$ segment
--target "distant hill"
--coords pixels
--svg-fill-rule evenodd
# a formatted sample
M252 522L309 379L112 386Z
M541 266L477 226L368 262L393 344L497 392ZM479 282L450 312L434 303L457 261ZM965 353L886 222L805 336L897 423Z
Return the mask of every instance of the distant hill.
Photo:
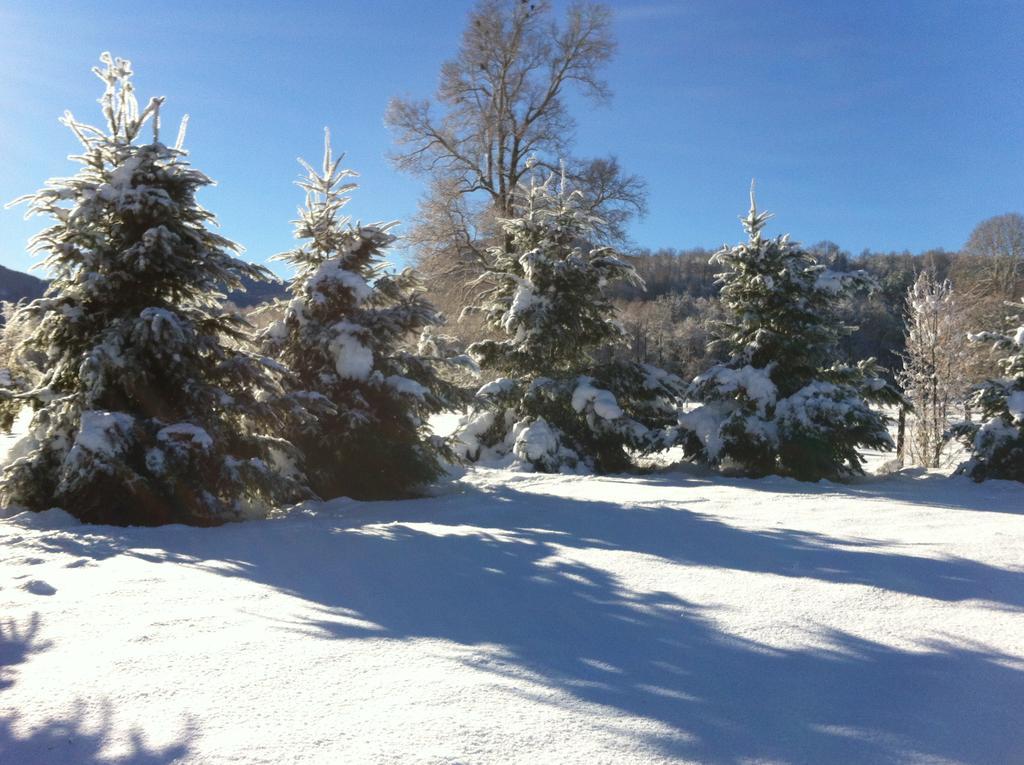
M247 278L242 280L246 287L246 292L236 291L228 294L228 300L240 308L248 307L271 301L275 299L282 298L287 295L287 283L276 283L258 282Z
M23 299L33 299L42 296L47 286L47 281L31 275L0 266L0 301L16 302ZM249 307L287 295L287 286L282 283L266 283L245 279L246 292L237 291L229 294L228 299L240 308Z
M47 281L31 275L0 266L0 301L16 302L24 298L32 299L42 296L47 286Z

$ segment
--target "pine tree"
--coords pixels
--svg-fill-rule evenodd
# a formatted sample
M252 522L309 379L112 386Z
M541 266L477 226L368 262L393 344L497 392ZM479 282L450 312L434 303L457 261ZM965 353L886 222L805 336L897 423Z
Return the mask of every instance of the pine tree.
M970 450L970 458L958 467L958 472L979 481L991 478L1024 481L1024 323L1013 332L1006 334L985 332L969 336L974 342L992 342L995 349L1008 353L999 362L1005 376L1001 378L988 380L975 388L970 403L980 408L984 419L982 423L958 423L951 432L960 438ZM1024 315L1018 315L1011 320L1018 322L1024 321ZM1010 304L1019 309L1023 306Z
M334 160L327 134L321 171L300 160L307 173L298 184L306 193L306 203L295 223L295 235L303 244L275 258L289 262L296 270L284 316L263 334L264 352L280 361L294 375L288 397L299 416L293 417L290 438L303 454L303 469L314 491L322 497L348 496L367 499L406 496L441 475L443 450L429 435L427 417L454 405L455 389L439 379L433 359L402 348L427 328L441 323L436 311L423 296L421 286L411 269L391 274L383 257L396 238L389 233L394 223L353 226L341 212L356 184L346 181L356 173L341 167L342 156Z
M642 284L634 269L608 248L588 248L587 241L595 219L582 208L580 192L567 190L564 179L556 189L552 175L544 182L521 188L519 216L502 221L507 244L491 249L487 273L481 278L491 285L482 294L477 309L505 339L476 342L467 351L483 370L500 376L479 389L473 409L455 435L461 455L472 461L483 460L550 472L564 469L614 471L630 467L629 450L650 451L665 448L683 385L677 378L652 366L604 360L625 337L605 287L616 280Z
M269 436L278 415L263 399L278 388L274 377L258 358L238 348L246 338L246 323L221 309L219 290L241 288L241 278L263 279L265 270L232 257L239 247L209 229L214 216L196 203L195 193L212 181L187 163L182 145L184 123L174 148L160 142L159 112L163 99L152 99L140 113L133 90L130 62L104 54L95 72L106 84L101 103L107 130L80 123L68 112L63 120L84 146L77 175L52 181L28 200L30 214L49 215L55 221L30 242L54 278L45 296L20 309L36 325L25 351L46 354L42 379L31 391L7 395L9 405L30 404L35 410L28 435L18 443L0 478L0 502L40 511L58 505L86 522L147 525L171 522L210 525L264 511L268 504L303 495L301 487L281 477L272 466L274 455L288 452L288 444ZM152 141L136 142L145 124L152 125Z
M757 211L752 186L750 212L741 222L750 237L748 243L721 249L711 260L725 269L719 276L722 303L730 317L716 326L716 346L728 352L729 359L695 378L689 395L702 405L680 417L685 452L689 457L710 464L733 464L754 475L777 473L808 480L843 477L864 472L858 447L892 449L886 417L870 408L869 403L895 403L901 398L895 388L880 377L872 359L850 366L838 360L838 340L854 328L842 324L836 313L838 301L854 291L872 287L869 277L862 271L843 273L830 271L785 236L768 239L761 234L770 214Z
M911 455L916 463L926 467L939 467L942 462L942 453L949 419L956 405L963 400L963 392L967 385L967 375L963 353L950 352L966 335L962 311L949 281L939 282L931 271L926 270L919 275L907 294L907 329L903 368L897 378L914 408L909 442Z

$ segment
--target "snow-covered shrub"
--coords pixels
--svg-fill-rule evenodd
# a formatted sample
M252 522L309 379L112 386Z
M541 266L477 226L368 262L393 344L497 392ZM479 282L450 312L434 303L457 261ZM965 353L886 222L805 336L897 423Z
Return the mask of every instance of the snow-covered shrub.
M53 180L28 200L30 214L48 215L55 221L31 241L54 279L44 297L18 309L18 319L35 325L23 349L46 355L39 383L13 398L36 409L28 433L16 446L0 477L0 502L39 510L60 506L84 521L120 524L184 523L206 525L236 519L273 503L303 496L302 488L277 473L268 462L272 452L288 452L288 444L265 434L272 430L278 416L264 398L278 386L260 358L225 343L245 338L246 324L221 310L219 288L239 289L242 276L260 280L265 270L232 257L238 246L209 230L214 216L196 203L195 194L211 181L185 161L181 132L174 148L159 141L159 99L154 99L140 112L134 95L129 62L104 54L95 72L106 84L101 102L107 131L81 123L68 113L63 120L82 143L81 168L74 177ZM147 122L154 131L150 143L135 142Z
M961 439L970 450L970 458L958 468L958 472L980 481L990 478L1024 481L1024 323L1013 332L1006 334L987 332L971 335L972 341L993 343L995 349L1008 353L999 361L1004 377L987 380L974 389L971 402L981 409L983 421L979 423L963 422L953 426L952 433ZM1017 316L1016 321L1022 321L1022 316Z
M264 352L281 362L292 376L287 397L294 414L288 436L302 454L302 467L314 492L323 497L383 498L405 496L439 476L444 449L429 436L427 417L454 405L454 388L438 378L433 357L403 348L439 319L411 270L389 273L383 252L396 239L388 232L395 224L352 225L340 212L355 184L346 180L356 174L340 167L341 158L333 159L327 135L321 171L302 161L307 174L298 184L306 193L306 203L296 222L295 237L303 242L291 251L275 257L294 265L295 273L282 319L270 325L261 335Z
M681 439L688 457L713 465L732 464L754 475L777 473L804 479L839 478L863 471L858 448L892 449L886 417L870 408L870 403L892 403L902 400L897 390L880 376L872 359L851 365L838 362L838 340L854 328L843 325L836 314L837 302L855 290L872 288L870 278L862 271L842 273L829 270L785 236L765 240L761 232L770 214L757 212L752 189L750 213L742 222L749 235L748 243L721 249L711 260L725 269L719 276L722 303L729 317L716 325L716 346L729 352L729 359L695 378L689 393L700 405L680 416Z
M683 386L679 379L653 366L601 359L613 345L623 342L623 332L604 287L617 279L640 283L634 269L608 248L589 248L585 244L595 222L580 206L580 195L548 180L521 188L521 215L503 222L505 235L513 244L509 251L502 247L493 248L481 283L487 284L478 306L490 326L505 337L472 344L467 351L485 373L500 375L479 389L472 409L455 434L457 451L466 459L546 471L569 470L617 471L630 466L629 451L649 452L667 447Z

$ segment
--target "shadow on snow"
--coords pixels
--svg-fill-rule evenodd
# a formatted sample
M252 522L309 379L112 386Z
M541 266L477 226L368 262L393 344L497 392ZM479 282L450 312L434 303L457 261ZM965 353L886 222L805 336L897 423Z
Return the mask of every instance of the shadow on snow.
M314 603L316 616L283 627L338 640L439 638L460 644L497 646L471 660L477 670L529 679L528 695L545 704L571 697L659 723L661 733L640 734L667 754L716 763L738 763L758 759L796 763L877 763L929 757L966 763L1011 762L1024 757L1024 668L1019 660L984 648L933 643L915 650L900 650L835 630L817 636L828 648L777 649L732 636L717 629L706 607L663 592L637 592L601 568L567 560L563 549L633 551L680 563L868 586L944 601L979 599L1013 610L1024 608L1024 573L965 559L933 559L872 549L871 541L839 539L795 530L747 531L682 507L633 506L526 493L505 486L417 502L350 505L282 523L243 524L202 531L170 527L158 530L92 528L88 531L51 535L46 546L97 559L122 552L156 562L174 561L263 583Z
M18 712L0 713L0 762L23 765L55 763L74 763L78 765L169 765L188 755L187 743L175 743L163 748L152 748L147 745L141 732L134 730L128 733L127 752L117 756L106 752L113 734L111 703L107 700L89 705L79 701L73 714L63 718L22 720ZM23 663L32 655L49 649L52 644L40 637L41 626L38 614L34 615L22 625L10 619L0 623L0 705L3 701L2 691L13 686L17 676L16 666ZM18 731L18 722L24 722L29 732ZM182 737L187 741L191 732Z
M991 480L978 483L964 476L949 476L910 466L890 475L869 475L856 477L845 483L828 481L806 482L775 476L756 478L730 476L695 465L680 463L643 476L643 480L658 485L679 485L683 482L693 485L727 485L756 492L826 496L842 496L857 499L890 500L908 504L951 509L1024 515L1024 484L1015 481Z

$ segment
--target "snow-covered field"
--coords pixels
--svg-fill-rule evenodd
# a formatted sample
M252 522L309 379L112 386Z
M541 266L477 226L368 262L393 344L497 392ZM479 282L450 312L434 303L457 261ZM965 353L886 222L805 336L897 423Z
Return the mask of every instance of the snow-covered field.
M915 474L845 485L727 479L679 469L632 477L537 476L478 469L430 499L368 504L342 500L281 519L207 529L82 527L58 511L0 520L0 763L632 763L1024 763L1024 490L1020 485Z

